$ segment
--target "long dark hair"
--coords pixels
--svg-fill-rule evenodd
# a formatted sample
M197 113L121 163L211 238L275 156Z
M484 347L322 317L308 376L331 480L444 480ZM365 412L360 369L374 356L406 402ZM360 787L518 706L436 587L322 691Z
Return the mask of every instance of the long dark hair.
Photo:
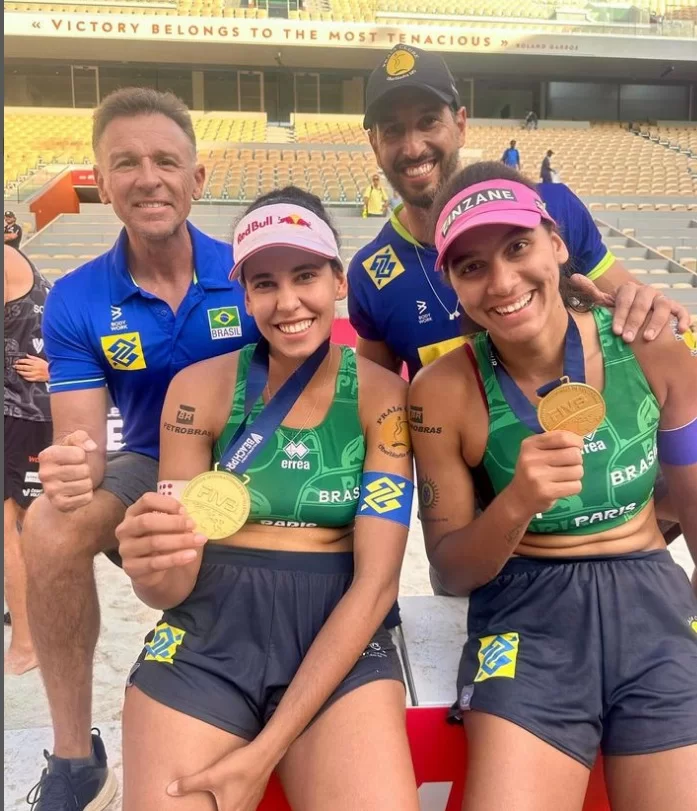
M521 183L539 194L537 184L517 170L498 161L483 161L472 163L451 177L449 181L443 185L437 194L432 209L432 228L433 232L442 211L450 200L465 189L476 184L500 179ZM574 257L570 256L568 261L560 266L560 275L559 288L565 306L580 312L585 312L593 308L592 299L574 288L569 279L576 271L574 265ZM543 219L541 224L552 233L556 233L563 239L557 226Z

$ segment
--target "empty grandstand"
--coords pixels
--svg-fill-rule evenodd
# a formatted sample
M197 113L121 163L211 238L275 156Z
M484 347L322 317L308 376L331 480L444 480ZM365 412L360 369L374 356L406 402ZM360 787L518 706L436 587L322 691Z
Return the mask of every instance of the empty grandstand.
M356 203L377 167L358 116L294 116L294 124L285 130L286 143L277 146L267 142L267 122L265 114L207 114L195 115L195 127L199 148L199 158L207 168L208 181L203 195L210 200L250 201L258 194L290 182L307 187L330 203ZM467 129L467 148L484 159L497 159L511 134L516 136L525 171L534 177L547 148L554 147L556 167L564 181L580 195L681 196L688 206L697 196L697 175L690 168L697 129L672 127L660 138L638 138L622 126L569 126L511 133L511 128L474 122ZM91 164L90 112L64 111L31 114L5 111L5 189L9 192L45 164ZM686 148L665 149L672 144L684 144Z

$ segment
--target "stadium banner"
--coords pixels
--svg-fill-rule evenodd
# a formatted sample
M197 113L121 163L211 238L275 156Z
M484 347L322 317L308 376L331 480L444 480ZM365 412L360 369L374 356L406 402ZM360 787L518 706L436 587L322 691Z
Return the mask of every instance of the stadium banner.
M125 42L172 42L282 46L369 48L386 50L397 44L411 45L446 52L495 53L529 53L535 55L607 57L610 48L613 56L652 59L665 58L669 46L671 61L694 59L694 40L609 35L536 33L531 31L447 26L392 25L377 25L373 23L342 23L271 19L194 18L148 15L118 17L94 14L5 12L4 38L23 37L80 40L102 39Z

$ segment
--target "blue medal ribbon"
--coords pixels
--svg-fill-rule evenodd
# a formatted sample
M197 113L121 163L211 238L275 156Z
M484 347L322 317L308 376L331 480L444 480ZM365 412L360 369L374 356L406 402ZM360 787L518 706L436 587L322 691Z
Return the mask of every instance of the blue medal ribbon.
M489 336L487 336L490 360L500 387L505 399L517 418L535 433L545 433L537 417L537 411L504 367L494 345ZM565 336L563 367L563 376L548 383L538 389L536 393L539 397L543 397L555 388L566 382L585 383L585 364L581 339L578 327L569 313L567 330Z
M247 425L253 407L261 395L268 381L269 367L269 344L263 337L257 344L250 362L245 391L245 417L222 453L217 467L236 474L243 474L249 467L257 455L271 438L293 406L327 355L330 347L330 341L326 340L298 367L269 401L251 425Z

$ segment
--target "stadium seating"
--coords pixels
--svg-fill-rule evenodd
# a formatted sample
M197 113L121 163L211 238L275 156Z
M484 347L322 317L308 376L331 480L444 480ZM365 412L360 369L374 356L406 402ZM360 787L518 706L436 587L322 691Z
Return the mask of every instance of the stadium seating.
M200 158L208 172L205 199L246 200L287 182L298 182L332 203L356 203L377 167L359 116L294 115L293 126L283 134L296 142L277 145L266 142L273 136L263 113L193 113ZM617 124L601 125L588 128L548 127L527 131L515 127L475 123L467 125L467 150L484 159L499 159L512 137L517 140L524 171L535 180L546 149L554 149L552 164L563 180L582 196L625 196L632 199L655 195L691 198L665 205L690 205L697 197L697 128L662 129L659 137L639 138ZM17 113L15 108L5 116L5 190L10 189L42 164L92 163L90 138L91 120L88 112ZM681 148L665 149L665 145L674 141ZM629 198L616 206L637 204Z
M378 7L380 11L405 13L461 15L497 18L505 17L510 18L530 18L543 20L553 18L555 14L555 3L537 2L533 0L524 0L518 3L511 0L503 0L499 3L494 0L473 0L473 2L463 3L452 0L379 0Z
M677 149L692 157L697 157L697 125L691 126L662 126L641 126L638 130L642 136L665 146Z
M4 0L5 11L48 13L117 14L150 14L172 16L203 17L225 17L255 19L268 18L268 11L264 8L244 8L228 6L224 0L179 0L172 2L165 0L130 0L121 4L116 0L103 0L99 3L78 5L42 2L15 2L15 0Z
M253 113L236 115L211 113L206 115L199 115L193 114L196 138L199 145L208 142L219 142L226 145L244 143L262 142L266 141L266 135L267 119L264 113Z
M250 200L262 192L291 183L305 187L329 203L357 202L377 167L372 152L366 149L336 152L330 150L276 149L228 149L225 155L204 159L209 178L204 194L204 199Z
M592 3L587 0L571 0L561 3L544 0L500 0L473 0L463 3L452 0L306 0L301 11L288 11L288 18L306 21L361 22L401 23L404 19L390 18L390 14L444 15L468 18L446 20L419 18L419 25L465 25L469 27L510 27L513 23L516 28L555 33L589 30L602 12L604 0ZM101 0L91 3L71 4L21 0L5 0L5 10L51 13L130 14L151 14L173 16L261 19L268 17L267 0L257 0L255 8L243 8L224 0L129 0L121 3L117 0ZM634 0L633 5L643 9L648 23L648 13L659 10L667 20L665 33L678 33L676 26L686 23L691 34L690 22L697 23L697 0ZM556 20L561 5L566 12L577 8L579 19L564 20L551 25L544 25L545 21ZM645 31L630 22L631 32L649 34L663 33L663 28L645 25Z
M65 113L30 114L14 113L6 113L4 119L4 183L5 189L21 181L42 165L52 163L92 163L91 135L92 117Z
M617 32L655 36L663 33L678 36L691 36L694 32L689 22L695 20L697 0L640 0L632 4L643 9L643 21L608 18L602 6L607 5L616 10L617 4L609 0L592 3L587 0L571 0L562 3L549 0L500 0L473 0L463 3L456 0L306 0L303 10L289 12L289 18L307 21L324 21L345 22L349 21L378 22L389 25L403 24L409 15L418 15L418 26L457 26L517 29L521 30L552 33L591 32L598 31L598 25L612 24ZM667 23L660 26L650 24L649 12L663 11ZM566 15L561 20L558 11L562 7ZM575 11L576 15L571 18L568 13ZM681 25L681 21L688 23L687 27Z
M546 149L554 150L552 165L561 174L561 179L581 195L676 195L697 197L697 181L689 171L687 156L666 150L656 144L634 136L616 124L593 127L588 129L554 128L518 132L494 126L468 127L467 147L481 149L483 159L499 159L510 138L517 139L524 171L535 179Z
M92 4L85 3L78 5L61 3L39 2L15 2L15 0L5 0L4 6L6 11L21 12L52 13L107 14L150 14L175 16L180 14L177 3L164 0L130 0L126 3L120 3L116 0L112 2L108 0Z
M293 119L296 141L304 143L350 145L366 146L366 136L362 126L363 115L353 116L348 115L336 116L295 114Z

